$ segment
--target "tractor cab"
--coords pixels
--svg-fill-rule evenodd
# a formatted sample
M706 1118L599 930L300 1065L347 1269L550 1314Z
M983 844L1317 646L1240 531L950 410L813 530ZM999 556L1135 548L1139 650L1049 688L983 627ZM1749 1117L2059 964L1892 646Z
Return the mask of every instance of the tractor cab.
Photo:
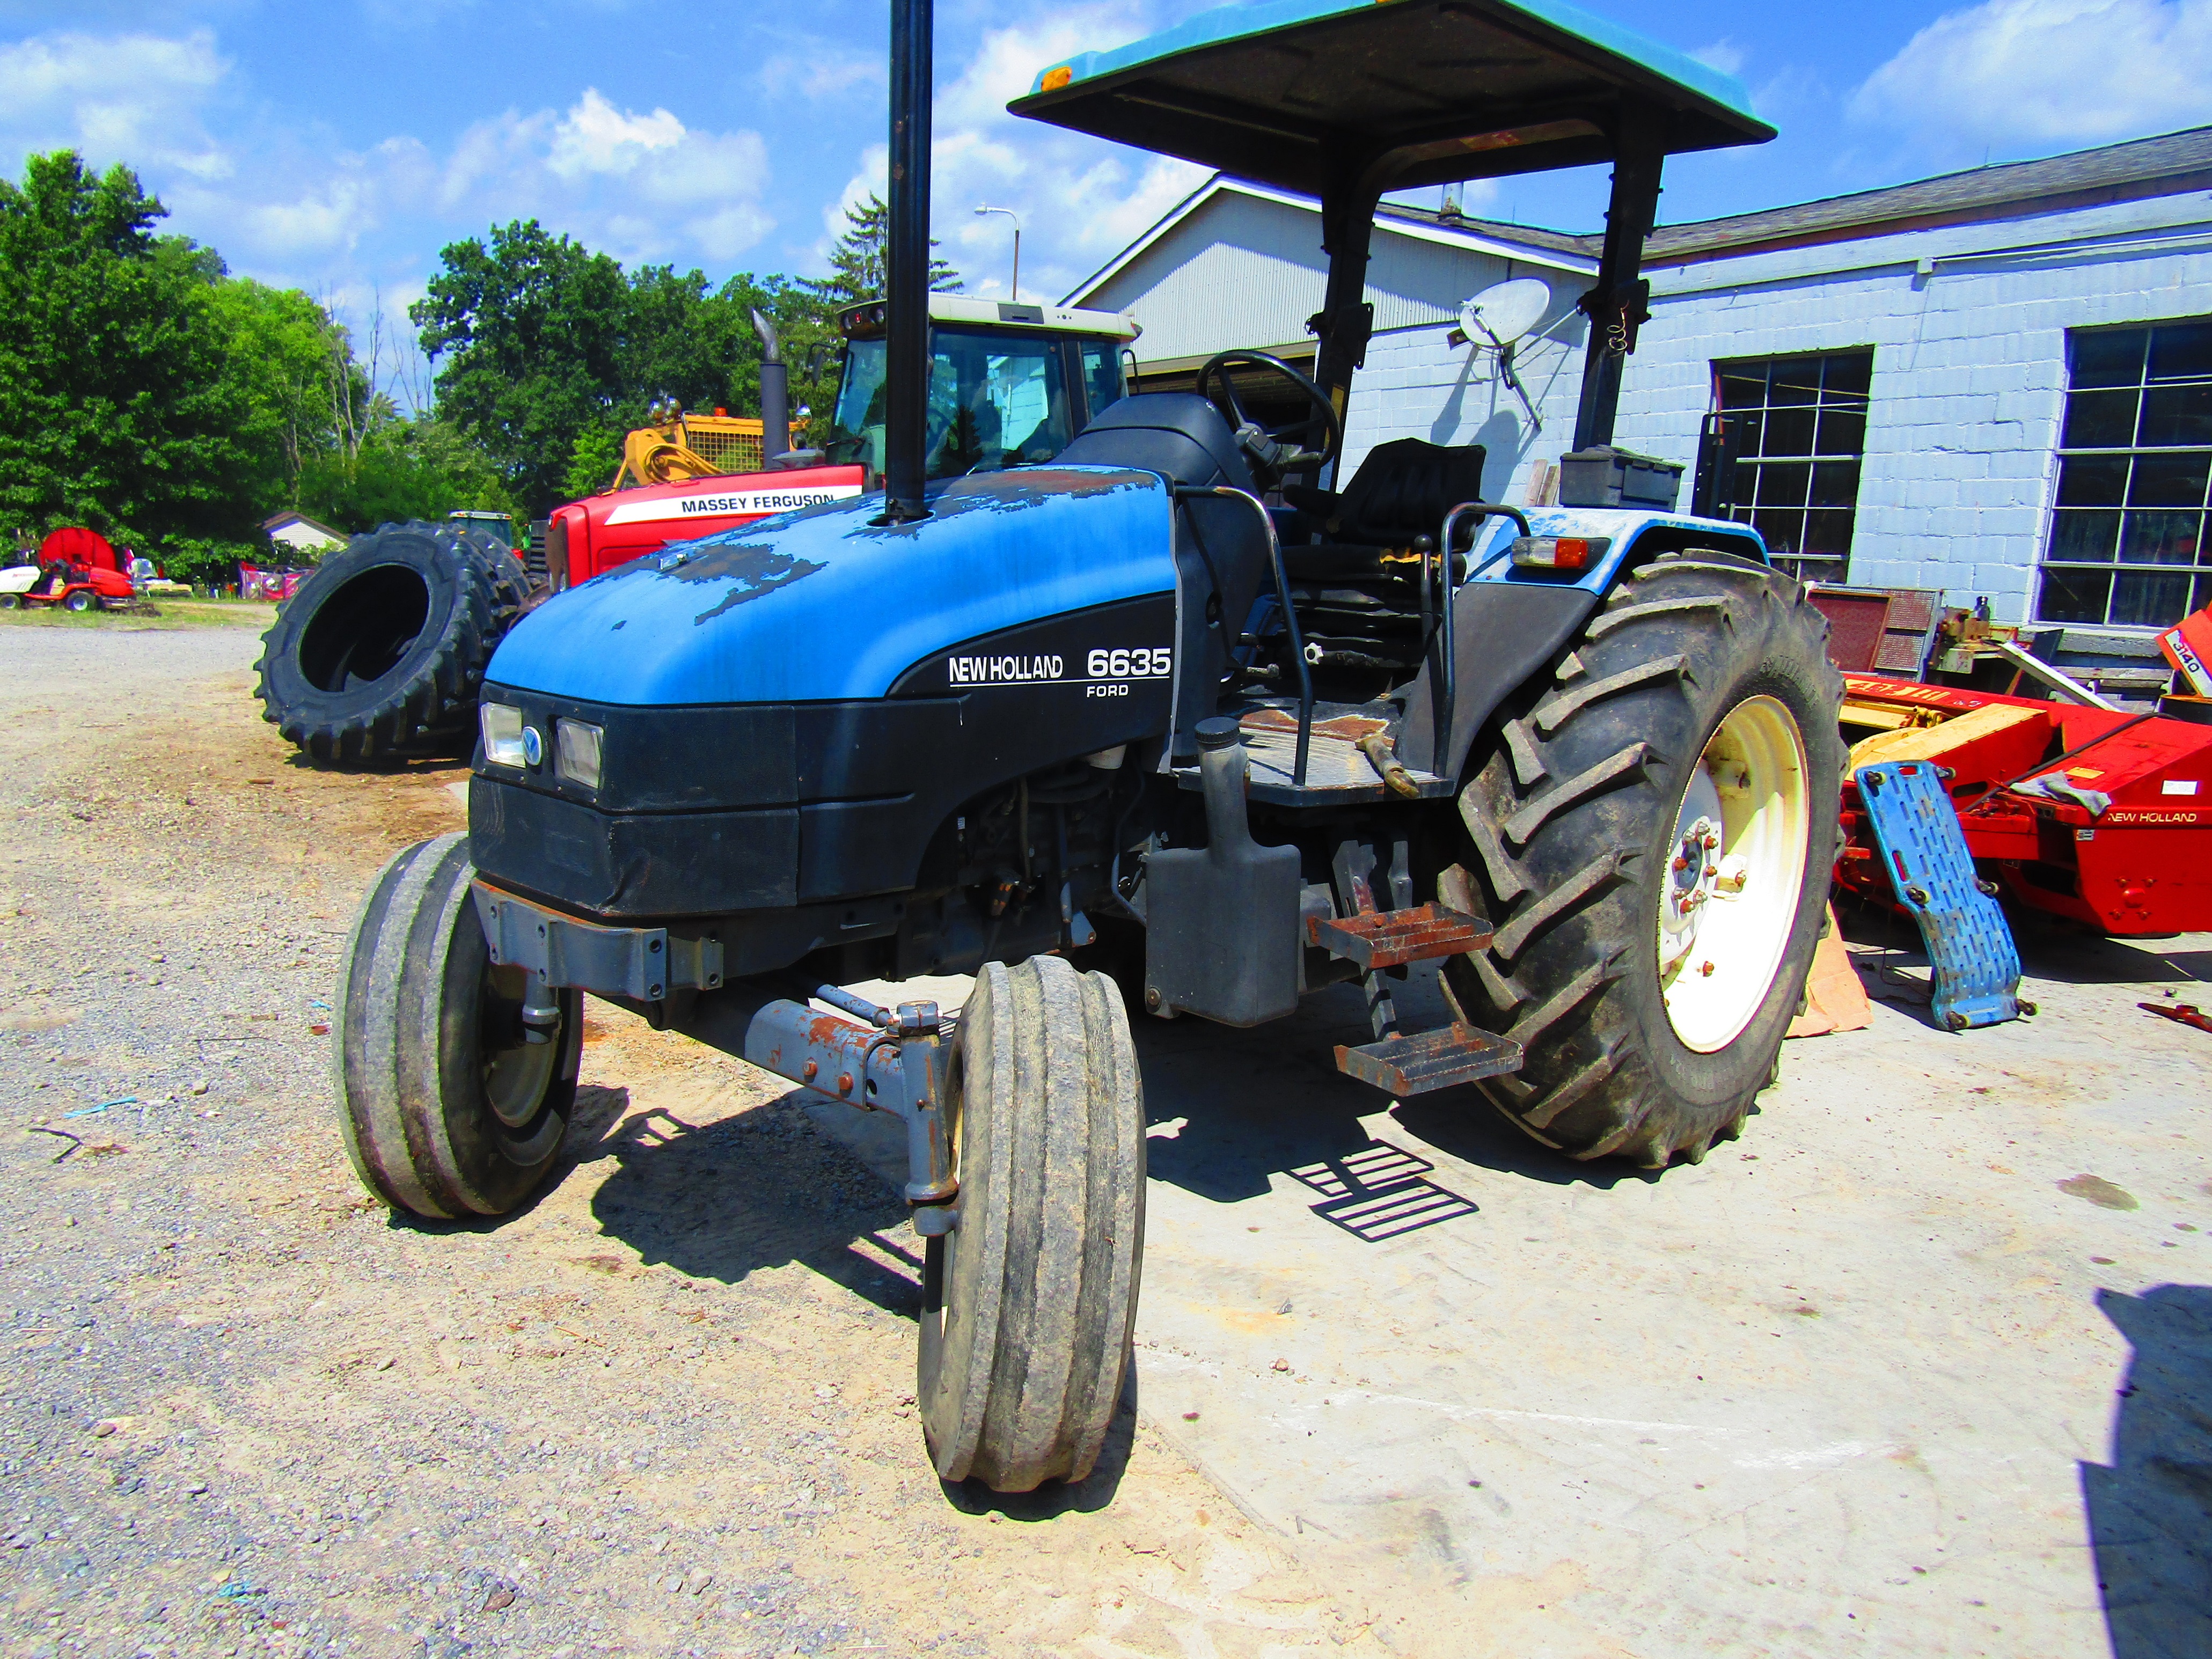
M1116 313L932 293L928 297L929 378L926 476L937 480L1048 461L1127 390L1123 368L1126 347L1140 331L1132 319ZM848 306L837 316L845 358L827 457L832 464L859 462L880 477L885 460L888 307L879 300Z

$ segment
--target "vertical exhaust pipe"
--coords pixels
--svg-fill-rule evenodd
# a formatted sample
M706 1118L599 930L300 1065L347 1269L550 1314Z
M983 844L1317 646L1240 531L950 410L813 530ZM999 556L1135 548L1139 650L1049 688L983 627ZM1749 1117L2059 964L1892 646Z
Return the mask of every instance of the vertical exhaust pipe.
M751 319L763 345L763 357L760 373L760 400L763 422L763 463L764 469L789 450L789 410L787 368L781 355L780 339L773 323L757 307L751 311Z
M885 436L886 521L914 521L928 515L924 499L929 354L927 316L933 78L933 0L892 0L887 270L886 432Z

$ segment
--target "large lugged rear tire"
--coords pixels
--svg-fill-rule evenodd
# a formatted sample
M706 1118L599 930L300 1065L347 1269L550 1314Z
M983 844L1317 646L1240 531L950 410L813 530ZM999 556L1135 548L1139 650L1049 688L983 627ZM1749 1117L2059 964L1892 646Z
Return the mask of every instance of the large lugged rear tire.
M527 575L514 556L487 535L456 526L416 523L384 526L354 539L303 581L265 635L258 690L266 720L317 762L340 765L368 761L423 739L465 731L472 715L485 664L528 598Z
M1504 1114L1535 1138L1583 1158L1623 1154L1651 1169L1702 1158L1715 1138L1731 1138L1776 1069L1783 1034L1800 1003L1821 923L1838 828L1841 678L1826 655L1826 624L1790 577L1727 554L1694 550L1659 558L1619 586L1542 689L1523 702L1465 787L1459 804L1471 847L1442 881L1443 900L1489 916L1497 932L1487 951L1447 963L1444 988L1463 1018L1522 1042L1528 1055L1522 1073L1483 1085Z
M945 1480L976 1478L999 1492L1028 1492L1049 1478L1079 1482L1091 1472L1109 1428L1126 1372L1138 1291L1144 1213L1145 1139L1141 1087L1122 999L1110 979L1048 956L1011 966L991 963L977 976L957 1035L946 1104L960 1184L958 1230L931 1243L933 1303L923 1313L917 1392L933 1462Z
M338 1117L349 1157L363 1184L386 1205L433 1219L507 1213L527 1200L555 1164L577 1088L582 1020L579 994L560 993L561 1024L547 1043L529 1043L520 1018L523 969L493 964L471 895L467 837L455 833L405 849L387 864L371 889L341 960L332 1059Z

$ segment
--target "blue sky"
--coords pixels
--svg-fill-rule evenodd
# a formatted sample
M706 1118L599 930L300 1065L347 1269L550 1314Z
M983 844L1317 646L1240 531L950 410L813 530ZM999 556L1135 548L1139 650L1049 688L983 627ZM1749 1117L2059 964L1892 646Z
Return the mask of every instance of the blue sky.
M0 164L16 173L29 150L67 145L133 165L173 211L169 227L216 246L240 271L308 289L360 321L380 297L392 313L420 292L445 241L530 215L622 257L701 266L717 279L739 269L817 273L842 204L882 177L886 0L670 6L626 0L325 0L277 4L255 0L0 0ZM1838 5L1584 0L1637 29L1737 73L1783 137L1762 149L1680 159L1670 167L1662 220L1692 220L2170 130L2212 118L2212 0L1995 0L1960 6L1888 0ZM974 292L1005 292L1007 221L972 215L982 200L1023 212L1024 297L1062 290L1123 246L1198 181L1194 168L1013 120L1002 109L1039 69L1081 48L1116 46L1204 8L1204 0L1087 0L1046 9L939 0L936 231ZM1580 174L1473 190L1468 211L1578 230L1598 223L1603 176Z

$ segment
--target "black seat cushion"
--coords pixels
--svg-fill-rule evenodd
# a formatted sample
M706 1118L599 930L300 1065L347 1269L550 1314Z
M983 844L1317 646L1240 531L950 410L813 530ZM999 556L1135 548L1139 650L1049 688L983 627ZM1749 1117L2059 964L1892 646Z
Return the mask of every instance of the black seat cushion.
M1249 467L1227 422L1211 402L1193 393L1158 392L1127 396L1106 407L1055 459L1061 463L1132 467L1156 472L1176 484L1202 487L1225 483L1249 491L1254 488Z
M1416 439L1397 439L1376 446L1365 456L1349 485L1339 495L1305 489L1285 490L1286 498L1316 521L1323 541L1376 547L1403 547L1418 535L1437 535L1444 515L1455 505L1480 499L1486 452L1481 445L1441 446Z

